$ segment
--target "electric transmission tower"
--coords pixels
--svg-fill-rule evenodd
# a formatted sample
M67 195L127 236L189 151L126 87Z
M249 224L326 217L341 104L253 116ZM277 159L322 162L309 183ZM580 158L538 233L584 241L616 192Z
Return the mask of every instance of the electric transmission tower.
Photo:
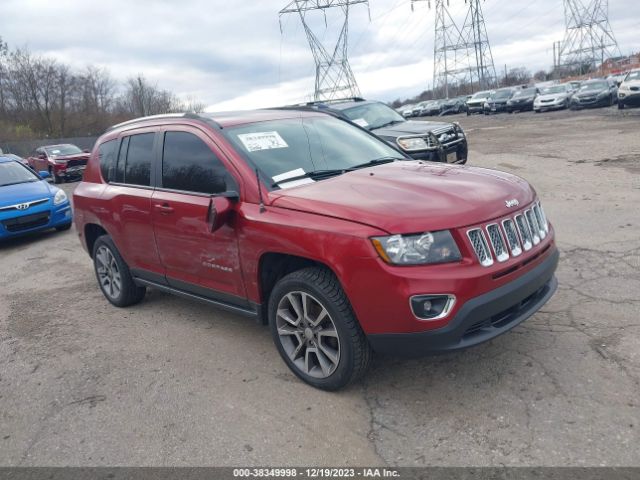
M495 69L481 6L479 0L464 0L469 6L463 27L459 29L449 11L449 0L435 0L435 27L433 89L442 92L448 98L452 89L467 85L471 87L472 91L476 89L485 89L495 87L497 83ZM412 0L412 9L415 2L427 1L430 8L432 0Z
M598 64L602 64L608 58L620 56L620 51L608 19L608 0L589 0L585 5L584 0L564 0L565 25L566 29L564 38L560 46L558 57L558 67L565 73L587 73L596 69Z
M299 14L310 47L314 58L316 69L314 100L318 101L349 97L360 97L360 92L355 78L348 61L348 39L350 6L358 4L368 4L368 0L294 0L279 12L280 17L285 14L294 13ZM325 27L326 25L326 10L340 7L344 19L336 42L329 51L323 45L321 41L313 32L307 21L307 14L312 11L321 11L325 16Z

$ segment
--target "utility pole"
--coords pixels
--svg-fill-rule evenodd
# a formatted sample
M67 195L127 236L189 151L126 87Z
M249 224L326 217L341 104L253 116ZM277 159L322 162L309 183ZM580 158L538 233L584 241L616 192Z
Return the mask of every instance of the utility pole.
M599 60L602 67L605 58L611 58L621 56L619 48L611 27L608 14L609 6L609 0L563 0L565 21L565 36L559 47L557 65L567 73L586 73L596 70Z
M469 85L471 90L492 88L496 85L497 79L481 7L480 0L464 0L469 6L463 26L459 29L449 11L449 0L434 0L435 5L434 54L434 90L444 91L447 98L451 93L453 88L457 89L463 85ZM412 11L416 2L426 1L431 9L431 0L411 0Z
M369 7L368 0L293 0L278 13L281 18L284 14L294 13L299 15L313 56L316 68L316 74L314 94L314 100L319 101L360 96L360 91L348 60L348 34L350 7L357 4L365 4ZM307 13L314 11L321 11L325 17L325 26L327 9L341 9L342 25L338 38L330 50L326 49L321 40L313 32L307 21Z

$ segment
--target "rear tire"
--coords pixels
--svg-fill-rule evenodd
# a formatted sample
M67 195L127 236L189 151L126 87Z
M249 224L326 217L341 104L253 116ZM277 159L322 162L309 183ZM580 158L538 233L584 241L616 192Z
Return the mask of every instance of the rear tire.
M292 273L279 280L271 293L268 304L269 325L274 342L283 360L295 375L305 382L314 387L325 390L337 390L359 379L368 369L372 353L365 335L356 318L349 301L338 280L330 270L320 267L309 267Z
M98 238L95 242L93 250L94 269L101 290L109 302L118 307L126 307L140 302L144 297L146 292L146 288L137 286L134 281L129 269L116 248L110 236L104 235Z

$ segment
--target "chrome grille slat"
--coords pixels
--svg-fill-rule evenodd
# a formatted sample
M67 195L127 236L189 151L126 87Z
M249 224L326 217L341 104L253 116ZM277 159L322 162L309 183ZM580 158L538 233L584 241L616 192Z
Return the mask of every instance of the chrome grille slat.
M538 225L539 230L540 238L543 239L546 237L547 232L545 228L545 224L543 221L539 206L535 204L532 209L533 213Z
M522 252L516 229L514 222L511 218L503 220L502 224L510 251L513 257L519 256Z
M527 251L531 249L533 245L531 232L527 223L522 214L515 215L516 224L518 228L524 251Z
M507 250L506 246L501 233L497 224L491 224L486 227L489 238L495 254L496 258L499 262L504 262L509 258L509 254Z
M534 246L540 243L539 226L538 228L537 221L532 210L528 208L524 213L531 232L533 243Z
M484 233L480 228L476 228L468 231L467 234L478 259L481 265L487 267L493 264L493 259L486 240Z
M541 226L547 234L549 231L549 227L547 219L543 209L540 202L539 201L536 205L538 213L540 217Z

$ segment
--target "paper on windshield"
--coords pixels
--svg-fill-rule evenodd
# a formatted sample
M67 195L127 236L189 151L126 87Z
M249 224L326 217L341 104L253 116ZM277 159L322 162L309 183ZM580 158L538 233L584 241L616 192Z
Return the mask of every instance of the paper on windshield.
M269 132L257 132L245 134L238 134L238 137L244 145L246 149L250 152L273 149L288 148L288 145L277 131L271 131Z
M352 120L352 122L364 128L368 127L369 125L367 121L363 118L360 118Z
M278 183L280 188L291 188L297 186L316 182L312 178L307 178L299 179L288 182L285 180L289 178L294 178L305 174L305 172L302 168L298 168L272 177L274 182Z

